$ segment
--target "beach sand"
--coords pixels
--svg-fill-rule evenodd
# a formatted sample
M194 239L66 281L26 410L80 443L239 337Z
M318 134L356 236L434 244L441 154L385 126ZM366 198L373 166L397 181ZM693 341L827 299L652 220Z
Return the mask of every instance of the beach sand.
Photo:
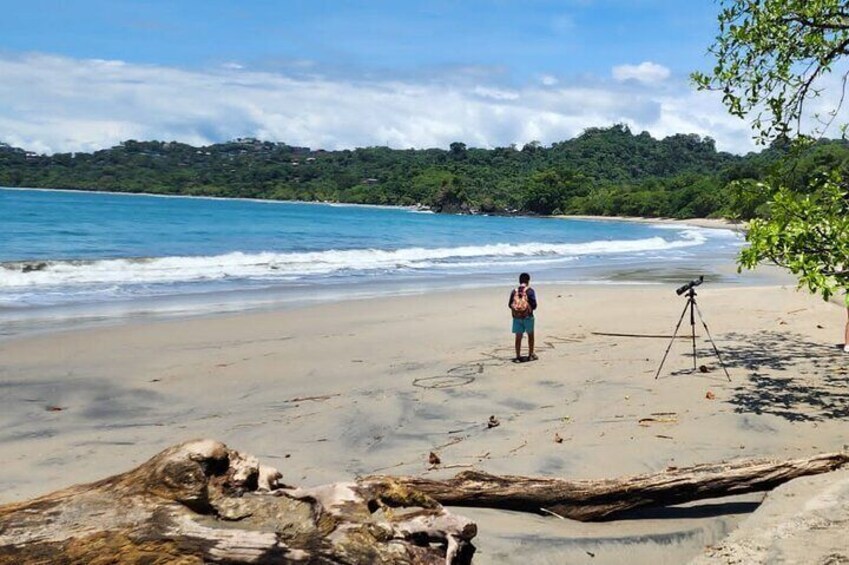
M746 222L731 220L723 218L691 218L687 219L623 216L574 215L561 215L554 218L573 219L580 219L596 221L612 221L655 224L680 225L686 225L711 229L725 229L743 233L746 229Z
M514 364L506 288L351 301L284 311L129 324L0 342L0 459L0 502L11 502L126 470L172 444L192 438L213 437L279 468L288 483L312 485L373 473L449 476L472 467L496 473L584 478L612 477L742 457L793 458L842 449L847 440L849 358L839 348L847 311L787 286L706 285L698 287L700 308L732 377L728 382L697 320L697 360L709 371L692 373L689 339L676 340L658 380L653 377L686 301L673 292L677 285L537 286L540 302L537 323L538 361ZM628 519L589 525L551 517L478 509L456 509L479 522L476 563L681 563L704 552L737 526L764 498L758 494L636 514ZM437 452L443 465L431 470L427 454ZM489 416L497 417L501 425L487 429Z
M741 233L745 232L747 228L747 223L742 221L729 220L724 218L695 218L679 220L680 219L667 219L658 219L658 223L683 224L712 229L729 229ZM652 223L650 218L645 218L641 221Z

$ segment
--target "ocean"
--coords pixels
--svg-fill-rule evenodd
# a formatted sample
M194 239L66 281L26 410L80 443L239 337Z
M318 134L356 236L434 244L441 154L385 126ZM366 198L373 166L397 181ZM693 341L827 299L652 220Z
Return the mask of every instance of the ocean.
M160 316L235 311L390 294L411 294L443 289L514 285L518 272L531 272L534 283L633 284L682 283L702 273L710 280L734 281L733 261L743 239L734 231L675 224L649 224L620 221L550 218L440 215L412 209L368 206L0 188L0 335L8 336L35 330L136 316Z

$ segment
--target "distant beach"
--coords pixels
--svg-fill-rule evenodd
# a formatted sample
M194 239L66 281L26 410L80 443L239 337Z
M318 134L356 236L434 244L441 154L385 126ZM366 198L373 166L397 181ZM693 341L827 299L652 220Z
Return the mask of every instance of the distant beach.
M730 230L740 232L745 230L745 223L721 218L689 218L685 219L640 217L614 216L569 215L554 216L554 217L568 219L583 219L597 221L617 221L656 224L666 224L675 225L694 226L702 228Z

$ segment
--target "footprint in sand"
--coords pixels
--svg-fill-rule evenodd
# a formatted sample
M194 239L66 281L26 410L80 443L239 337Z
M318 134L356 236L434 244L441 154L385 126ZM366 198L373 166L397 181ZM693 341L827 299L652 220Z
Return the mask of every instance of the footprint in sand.
M477 376L483 374L486 368L506 365L511 358L512 348L497 348L481 354L489 359L485 361L476 361L460 365L447 370L444 375L417 378L413 380L412 385L420 388L435 389L451 388L469 385L475 381ZM551 350L556 349L557 345L582 342L587 337L581 334L566 337L558 336L548 336L539 349L544 350ZM503 353L507 353L509 357L505 357Z

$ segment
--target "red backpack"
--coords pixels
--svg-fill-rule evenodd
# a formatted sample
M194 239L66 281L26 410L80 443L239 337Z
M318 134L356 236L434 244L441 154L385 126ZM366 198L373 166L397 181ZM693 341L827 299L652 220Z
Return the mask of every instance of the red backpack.
M524 284L513 291L513 296L510 307L511 309L513 318L523 319L532 315L532 309L527 296L527 288Z

